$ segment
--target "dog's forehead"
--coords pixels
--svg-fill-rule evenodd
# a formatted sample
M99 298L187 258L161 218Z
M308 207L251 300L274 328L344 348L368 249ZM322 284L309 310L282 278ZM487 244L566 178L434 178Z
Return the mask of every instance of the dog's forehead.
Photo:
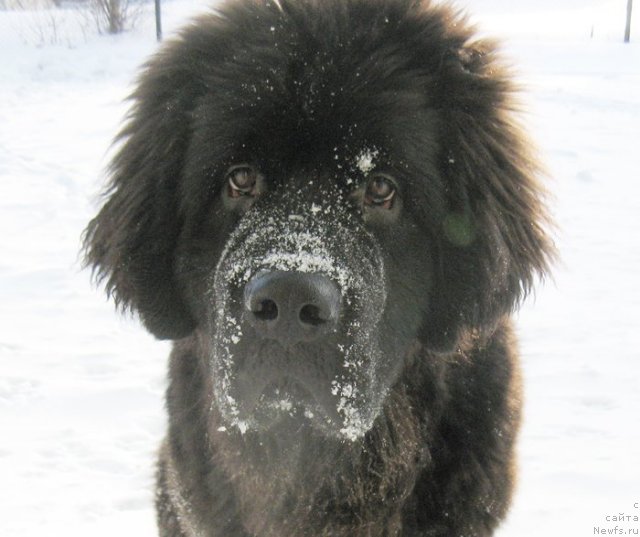
M388 164L387 151L384 147L374 144L357 143L350 145L336 145L327 153L313 149L309 154L297 155L294 162L286 162L286 155L276 164L273 170L267 170L272 175L276 175L283 188L287 189L289 197L307 200L318 198L340 201L344 196L345 191L353 191L365 179L377 169L381 168Z
M237 132L267 145L295 149L302 152L312 146L316 153L323 151L330 153L334 148L351 149L352 153L362 150L363 141L370 145L384 145L398 139L397 147L403 147L401 141L407 136L428 132L434 116L429 97L433 79L422 66L410 65L407 55L411 54L398 45L394 52L375 58L334 44L335 50L328 50L326 42L323 49L296 48L283 37L280 43L276 35L273 43L262 44L253 54L256 58L248 59L230 52L230 58L212 67L209 95L201 112L204 119L211 117L219 122L227 118ZM268 56L268 62L260 62L260 54ZM266 71L263 63L268 63L272 66Z

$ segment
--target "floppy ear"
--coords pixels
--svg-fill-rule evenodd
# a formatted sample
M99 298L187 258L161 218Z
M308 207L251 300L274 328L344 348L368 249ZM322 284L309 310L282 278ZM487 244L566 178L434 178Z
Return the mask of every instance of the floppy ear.
M478 333L490 332L503 315L510 313L530 291L537 275L543 276L556 252L545 232L549 222L544 205L544 192L538 181L539 168L531 153L530 144L514 120L515 110L511 99L513 91L509 79L495 59L493 44L477 43L469 47L462 47L443 64L441 76L443 140L440 167L447 185L448 211L441 224L439 247L440 266L436 268L437 273L432 313L427 328L427 341L434 347L447 351L457 343L463 330Z
M83 238L86 264L92 267L97 280L106 282L106 290L120 308L137 311L148 330L160 339L176 339L188 335L194 327L194 323L183 301L174 276L174 248L182 226L178 212L177 192L190 135L191 111L201 89L194 73L193 63L184 50L175 56L170 47L147 65L131 98L133 103L127 122L117 139L122 145L110 165L110 184L105 195L106 201L99 213L88 225Z

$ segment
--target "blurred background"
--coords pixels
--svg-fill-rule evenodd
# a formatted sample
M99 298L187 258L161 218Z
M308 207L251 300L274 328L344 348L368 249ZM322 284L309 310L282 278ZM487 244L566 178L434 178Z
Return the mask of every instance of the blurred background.
M0 0L0 536L64 535L69 536L154 535L153 488L154 456L165 427L163 397L168 344L155 341L132 319L118 317L101 291L93 288L78 259L80 233L97 208L111 141L126 111L125 99L139 65L158 48L153 3L124 0ZM634 7L629 43L624 43L628 0L460 0L454 4L467 11L483 35L498 36L522 86L523 118L547 168L552 210L558 224L554 235L562 257L551 280L541 283L518 317L525 382L525 419L520 442L520 483L511 514L498 537L582 536L605 534L640 534L640 321L640 47L640 3ZM165 39L192 16L216 4L191 0L163 0L162 22Z

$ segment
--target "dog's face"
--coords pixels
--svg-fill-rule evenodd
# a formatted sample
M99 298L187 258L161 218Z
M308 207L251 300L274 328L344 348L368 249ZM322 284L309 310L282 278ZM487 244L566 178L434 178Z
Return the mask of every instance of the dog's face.
M110 198L86 232L88 258L121 304L137 309L150 332L162 338L197 337L206 358L213 405L228 429L262 431L280 427L295 430L308 427L325 435L351 441L364 436L382 410L388 393L418 346L435 352L454 351L464 333L488 331L526 292L536 271L543 272L550 249L540 225L544 218L525 142L510 120L509 84L495 63L491 46L469 42L470 31L454 22L452 12L407 1L363 2L352 0L325 9L322 2L237 2L189 29L149 65L136 92L132 116L122 135L126 141L113 163Z
M398 376L427 310L433 255L419 223L403 198L412 194L412 183L400 175L392 156L379 146L368 147L355 144L351 153L337 141L325 152L319 140L306 157L301 149L276 152L270 147L268 164L260 158L260 145L238 163L223 169L207 224L198 226L194 240L186 240L178 253L178 277L183 280L209 357L217 406L227 424L243 430L260 430L283 425L297 429L307 424L329 435L355 440L369 430L382 408L388 390ZM299 166L292 158L312 164L319 154L324 157L312 167Z
M389 388L400 374L411 346L416 340L428 308L435 246L430 244L421 216L425 211L432 217L442 212L437 199L426 199L425 178L437 183L432 127L437 115L425 113L416 94L414 112L407 117L407 103L359 106L360 95L354 91L339 99L328 85L325 92L316 90L312 109L304 92L300 103L284 92L270 114L256 110L257 118L240 130L261 132L249 138L229 138L224 158L208 162L205 170L185 179L191 189L201 189L203 174L212 193L196 212L203 215L186 228L177 250L177 272L209 357L217 406L227 424L243 430L262 430L278 425L298 429L307 424L327 434L353 440L368 431L382 408ZM342 101L363 114L345 126L331 113ZM416 161L404 148L407 132L414 132L414 142L424 149ZM305 73L305 78L321 81L320 67L316 73ZM282 129L282 124L295 121L299 127Z

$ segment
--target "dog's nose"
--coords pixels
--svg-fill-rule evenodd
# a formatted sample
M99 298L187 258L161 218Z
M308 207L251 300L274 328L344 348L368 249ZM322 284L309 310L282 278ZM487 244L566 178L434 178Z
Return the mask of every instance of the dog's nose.
M261 337L275 340L288 347L300 342L310 342L318 339L335 328L340 315L341 297L340 288L324 274L281 271L256 274L246 285L244 292L245 313L248 320Z

